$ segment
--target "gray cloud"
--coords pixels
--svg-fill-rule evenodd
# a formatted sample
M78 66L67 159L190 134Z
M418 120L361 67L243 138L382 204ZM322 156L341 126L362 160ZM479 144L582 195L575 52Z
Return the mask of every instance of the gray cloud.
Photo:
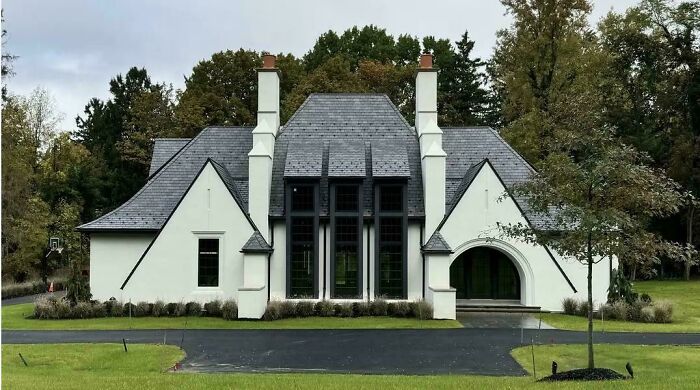
M310 0L282 1L168 1L164 0L142 1L137 0L101 1L75 0L71 1L5 0L3 4L8 34L8 50L19 56L14 65L16 75L7 83L13 93L27 94L38 85L48 88L57 100L59 109L66 114L62 124L67 130L75 126L74 120L91 97L107 97L109 79L133 66L146 66L154 81L163 81L182 87L183 79L197 62L218 51L240 47L275 52L289 52L300 56L310 49L318 35L330 29L340 31L355 25L376 24L396 35L406 33L419 37L430 35L457 40L466 29L476 42L475 54L488 59L494 47L496 31L507 26L510 21L499 1L416 0L404 1L374 0L334 1ZM634 0L596 0L592 21L596 21L613 7L618 11L638 2Z

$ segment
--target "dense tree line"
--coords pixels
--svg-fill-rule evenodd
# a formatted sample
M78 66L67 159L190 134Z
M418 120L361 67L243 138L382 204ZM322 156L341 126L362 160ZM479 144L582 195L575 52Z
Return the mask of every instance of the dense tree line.
M439 70L438 103L440 125L488 125L498 128L502 135L536 167L548 159L554 145L586 128L609 129L619 142L632 146L689 191L681 211L671 218L648 218L641 222L650 230L677 241L695 245L695 200L700 194L700 103L699 10L697 0L678 3L660 0L648 0L621 13L609 13L596 26L589 23L591 4L586 0L501 0L514 22L499 33L495 51L489 60L474 57L474 43L466 31L457 42L435 37L393 36L378 26L353 27L341 33L329 31L320 35L311 49L300 58L286 52L277 55L281 76L282 121L286 121L312 92L375 92L387 94L410 122L414 119L414 73L420 52L430 51ZM60 235L77 252L81 238L69 228L109 212L129 198L146 182L154 137L192 137L208 125L255 125L256 115L256 68L260 65L262 52L240 49L219 52L195 65L182 90L175 90L169 83L152 80L146 69L133 67L109 81L110 98L89 100L73 132L59 132L50 96L43 90L24 98L3 90L2 152L3 206L2 228L3 272L19 280L39 268L48 236ZM655 272L681 272L684 266L667 262L665 269L658 264L665 257L640 246L626 255L632 271L651 277ZM12 56L3 56L3 78L10 76Z

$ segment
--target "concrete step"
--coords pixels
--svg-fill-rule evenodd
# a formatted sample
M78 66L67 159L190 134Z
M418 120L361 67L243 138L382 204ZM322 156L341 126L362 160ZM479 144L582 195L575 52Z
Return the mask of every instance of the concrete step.
M546 313L550 311L540 309L541 307L530 306L492 305L456 305L456 312L486 312L509 313L539 313L544 312Z

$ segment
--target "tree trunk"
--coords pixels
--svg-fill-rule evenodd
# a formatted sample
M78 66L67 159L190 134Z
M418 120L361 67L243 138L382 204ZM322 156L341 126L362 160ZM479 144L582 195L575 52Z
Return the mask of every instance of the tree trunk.
M693 246L693 230L694 210L694 206L691 202L687 215L687 234L686 241L689 246ZM686 281L690 280L690 276L691 264L692 259L688 258L685 263L684 272L684 278Z
M588 368L591 369L595 368L594 361L593 338L593 308L592 285L593 262L592 255L591 235L589 232L588 237L587 251L588 265L587 285L588 301Z

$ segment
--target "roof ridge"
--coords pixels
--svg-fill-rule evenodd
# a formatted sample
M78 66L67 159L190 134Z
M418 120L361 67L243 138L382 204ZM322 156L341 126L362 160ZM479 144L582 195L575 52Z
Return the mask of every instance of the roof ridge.
M507 147L512 154L518 158L523 162L529 167L531 171L536 172L537 172L533 165L528 161L519 153L506 141L504 140L496 130L492 128L487 126L488 129L494 134L497 139Z

